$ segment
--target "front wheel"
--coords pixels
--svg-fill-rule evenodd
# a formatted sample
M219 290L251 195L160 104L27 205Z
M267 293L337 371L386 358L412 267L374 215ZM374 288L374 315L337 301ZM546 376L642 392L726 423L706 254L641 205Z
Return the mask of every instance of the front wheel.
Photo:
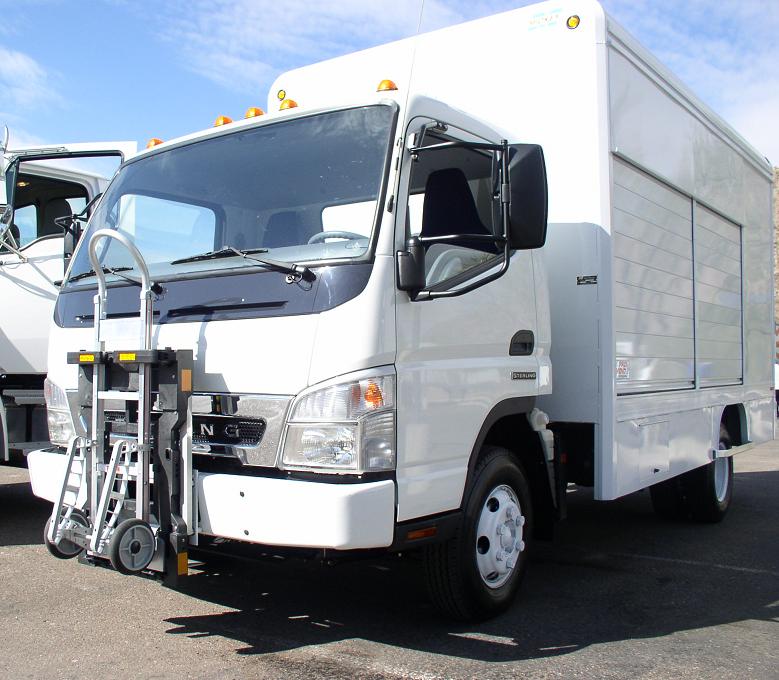
M430 596L436 607L449 617L460 620L478 620L497 615L510 605L519 587L527 565L533 516L529 487L523 470L511 453L502 447L486 447L468 488L461 523L453 537L446 542L428 547L425 552L425 569Z

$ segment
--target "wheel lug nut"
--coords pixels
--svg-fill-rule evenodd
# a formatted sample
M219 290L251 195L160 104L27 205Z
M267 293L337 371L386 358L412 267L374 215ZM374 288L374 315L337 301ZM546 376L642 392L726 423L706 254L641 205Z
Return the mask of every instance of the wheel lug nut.
M505 525L502 524L497 526L496 531L498 536L502 536L506 533L506 529Z
M516 563L516 557L512 556L507 560L506 565L508 569L512 569L515 567Z
M515 508L513 506L509 506L506 511L506 515L509 520L511 520L515 518L516 512Z
M503 551L499 549L496 553L495 557L496 561L501 562L503 561L505 556Z

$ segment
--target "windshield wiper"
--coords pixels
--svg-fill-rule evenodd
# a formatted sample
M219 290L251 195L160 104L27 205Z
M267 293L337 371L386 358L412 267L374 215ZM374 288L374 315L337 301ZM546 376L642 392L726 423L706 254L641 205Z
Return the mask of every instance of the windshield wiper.
M112 267L105 266L101 268L104 274L111 274L135 285L141 286L141 281L137 279L121 273L122 272L132 270L132 266ZM90 270L77 274L68 278L67 283L75 282L91 277L96 276L96 272L90 268ZM159 295L163 289L158 283L151 283L151 291Z
M257 248L240 250L232 246L227 245L218 250L211 251L171 261L172 265L201 261L233 257L238 257L264 265L270 268L287 274L287 283L294 283L301 280L312 281L316 278L310 268L306 266L267 258L257 257L253 254L269 252L264 248Z
M134 268L130 266L116 267L108 267L104 266L101 271L105 274L113 274L134 283L139 283L136 280L121 274L119 272L132 270ZM91 269L90 270L71 276L67 279L68 283L77 281L91 277L96 276L96 272Z

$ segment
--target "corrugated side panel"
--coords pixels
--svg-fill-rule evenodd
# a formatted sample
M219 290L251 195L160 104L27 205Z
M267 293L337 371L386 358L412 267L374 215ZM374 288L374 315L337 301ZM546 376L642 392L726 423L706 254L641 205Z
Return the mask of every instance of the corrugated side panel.
M690 199L661 182L617 158L613 158L613 185L614 324L616 340L616 368L617 392L621 394L690 388L694 383L694 328L692 207Z
M696 203L694 240L698 350L698 369L699 385L704 386L742 383L742 291L741 268L741 227Z

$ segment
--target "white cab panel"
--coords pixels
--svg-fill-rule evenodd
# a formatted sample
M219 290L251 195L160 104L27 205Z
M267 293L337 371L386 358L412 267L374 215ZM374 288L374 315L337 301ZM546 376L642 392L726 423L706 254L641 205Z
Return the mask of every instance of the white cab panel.
M0 373L42 374L46 372L48 337L57 290L52 281L63 278L63 238L54 236L37 240L24 249L26 262L13 252L0 255Z
M460 507L469 458L483 423L494 406L505 399L535 395L550 388L548 371L541 373L536 352L529 356L508 356L511 338L519 329L536 330L533 270L530 253L521 250L513 256L507 275L459 297L412 303L406 293L397 293L398 342L397 367L398 439L398 521L438 513ZM514 372L532 374L535 380L511 380ZM504 294L507 289L514 291L509 305Z

